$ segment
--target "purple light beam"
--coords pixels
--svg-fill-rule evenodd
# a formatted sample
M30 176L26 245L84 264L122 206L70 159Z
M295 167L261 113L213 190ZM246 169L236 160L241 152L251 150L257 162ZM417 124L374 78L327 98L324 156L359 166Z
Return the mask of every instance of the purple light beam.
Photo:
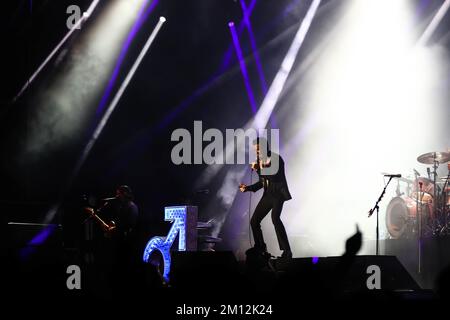
M119 72L129 48L137 33L150 14L158 4L159 0L153 0L144 13L144 11L149 1L145 1L139 11L138 16L125 42L124 43L119 56L113 72L97 109L96 115L100 116L104 110L118 76Z
M230 65L233 54L233 47L231 44L225 53L222 62L220 69L219 69L221 74L222 73L226 71ZM239 24L237 31L238 36L241 36L246 26L245 22L242 20ZM252 0L247 10L247 16L250 17L256 4L256 0Z
M249 36L250 42L255 60L260 81L262 90L265 96L268 90L267 85L261 63L253 31L252 27L250 22L249 11L247 8L244 0L240 0L241 5L243 12L243 20L247 30Z
M256 114L257 108L256 102L254 96L250 83L250 82L243 55L234 23L235 22L231 22L227 25L229 25L236 53L239 63L242 75L243 75L244 82L248 96L250 104L253 114Z

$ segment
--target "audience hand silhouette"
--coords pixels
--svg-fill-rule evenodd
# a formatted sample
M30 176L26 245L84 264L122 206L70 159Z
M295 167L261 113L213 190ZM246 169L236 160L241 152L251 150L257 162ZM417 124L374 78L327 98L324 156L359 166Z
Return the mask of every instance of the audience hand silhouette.
M358 225L356 225L356 233L348 239L347 238L345 249L346 247L345 255L349 256L353 256L357 254L361 248L362 244L362 234L359 230Z

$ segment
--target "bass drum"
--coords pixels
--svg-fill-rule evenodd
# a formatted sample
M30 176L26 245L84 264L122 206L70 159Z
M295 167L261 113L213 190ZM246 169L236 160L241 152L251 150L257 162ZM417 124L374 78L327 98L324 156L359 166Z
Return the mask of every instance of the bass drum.
M416 200L406 196L402 196L393 198L388 205L386 212L386 226L389 233L393 239L398 239L398 238L411 236L415 229L416 224L417 208ZM420 210L422 210L422 225L424 229L428 223L428 221L431 217L432 208L430 204L419 204Z

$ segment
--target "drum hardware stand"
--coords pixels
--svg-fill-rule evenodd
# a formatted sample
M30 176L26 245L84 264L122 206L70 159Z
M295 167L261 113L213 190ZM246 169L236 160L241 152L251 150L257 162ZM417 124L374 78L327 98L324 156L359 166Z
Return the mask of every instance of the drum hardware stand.
M418 232L419 222L418 218L417 217L420 213L421 206L420 208L419 206L419 197L420 193L418 194L417 195L417 190L419 190L419 183L421 188L422 183L418 181L418 177L420 177L420 176L415 169L414 171L415 177L415 187L416 193L415 197L417 214L416 215L416 225L414 229L415 232ZM419 192L421 192L420 190Z
M403 194L400 190L400 182L401 181L397 180L396 195L398 197L399 197Z
M422 182L419 182L419 196L416 197L416 206L417 212L416 219L417 217L418 235L417 233L418 241L418 274L421 274L421 260L422 252L421 248L422 228L422 206L423 198L424 194L422 190ZM420 200L419 202L419 198L420 196ZM419 203L420 201L420 205L419 207Z
M422 206L423 195L422 188L422 182L418 181L418 179L419 175L415 173L415 177L416 185L415 187L416 193L415 197L417 214L416 215L416 228L418 243L417 241L418 249L418 274L422 273L421 272L421 244L422 224L421 226ZM418 194L417 190L419 190Z
M437 189L437 168L439 167L439 163L436 159L436 153L434 153L433 170L432 175L433 173L433 197L432 201L433 221L433 228L435 229L437 228L436 224L437 216L437 209L438 203L436 195Z
M442 201L442 206L444 217L444 224L439 233L445 235L444 233L445 231L448 235L449 227L449 220L448 220L450 212L450 207L448 208L447 209L448 197L449 197L446 190L450 180L450 170L449 172L443 186L442 191L441 199Z
M384 196L386 191L387 187L391 181L393 177L394 176L390 176L388 181L384 187L384 188L381 194L375 204L373 208L369 210L369 214L368 217L370 217L376 209L377 222L376 223L376 254L378 257L379 253L379 204Z

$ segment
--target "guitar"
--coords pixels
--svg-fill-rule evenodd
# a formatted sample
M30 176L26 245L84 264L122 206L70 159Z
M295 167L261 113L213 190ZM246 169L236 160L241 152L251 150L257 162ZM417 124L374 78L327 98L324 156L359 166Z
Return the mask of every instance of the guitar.
M95 220L100 226L105 233L105 236L109 238L113 236L116 231L116 225L114 221L109 221L111 222L107 223L98 216L93 208L85 207L84 210L85 212L95 219Z

